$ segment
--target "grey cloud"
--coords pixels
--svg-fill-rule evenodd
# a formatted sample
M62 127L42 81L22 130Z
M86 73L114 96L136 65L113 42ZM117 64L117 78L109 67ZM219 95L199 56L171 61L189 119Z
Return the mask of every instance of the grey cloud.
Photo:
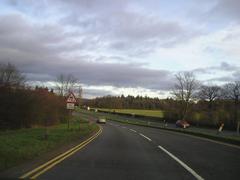
M104 90L94 89L88 88L84 88L83 86L83 96L87 98L99 97L103 96L112 95L117 95L112 92L113 91Z
M97 50L98 46L101 47L101 42L96 37L92 36L86 36L73 30L74 31L66 31L61 25L57 24L36 24L32 22L22 15L22 14L17 13L13 14L5 15L0 16L0 50L2 59L9 59L8 55L11 54L11 57L20 58L27 60L29 59L29 64L37 60L49 60L53 61L58 55L65 53L70 53L73 51L86 51L94 49Z
M46 74L39 74L35 73L31 72L33 73L28 73L22 72L26 78L28 82L29 80L30 84L35 82L39 81L43 83L48 81L52 81L54 80L53 76Z
M232 65L226 62L222 62L219 68L220 70L227 71L235 71L240 69L240 67L236 66L237 65Z
M107 57L111 59L124 60L124 58L120 56L107 56L91 55L87 53L74 54L68 53L76 49L86 50L90 47L78 43L80 42L71 41L72 37L72 33L66 35L64 30L59 26L35 25L24 18L15 14L14 15L0 16L0 31L4 32L6 27L10 32L5 35L0 34L0 62L10 62L17 65L23 72L27 74L29 79L40 81L46 81L53 80L60 73L70 73L79 78L82 83L92 85L110 85L120 87L145 87L153 89L168 89L171 83L171 72L159 70L154 70L143 68L141 63L137 63L132 64L126 63L98 63L103 61L98 61ZM88 43L93 44L99 40L94 38L90 38ZM63 46L59 46L62 42ZM70 42L67 44L63 44L67 42ZM50 38L49 36L54 36Z
M111 56L101 55L97 57L93 60L96 62L105 63L129 63L129 59L123 58L125 57L117 56Z
M88 13L89 11L98 13L103 13L111 11L113 12L117 10L118 9L124 9L129 5L127 4L133 0L122 0L118 1L106 0L100 0L102 1L96 0L67 0L69 1L63 0L52 0L48 2L52 5L56 5L56 4L61 7L67 7L76 12L76 11L80 11L82 13Z
M232 65L226 62L222 62L220 65L212 66L204 68L199 68L192 70L192 72L200 74L212 74L214 72L218 71L233 72L240 71L240 67L235 65Z
M237 79L235 77L231 76L225 76L217 78L213 78L206 80L209 82L217 82L215 81L220 82L221 82L225 83L237 81Z
M50 13L47 7L51 6L50 9L62 14L63 18L58 23L65 26L71 26L78 29L82 36L86 37L86 41L84 40L79 44L69 45L68 47L54 46L56 48L66 49L70 51L72 49L79 49L88 47L94 49L90 44L94 44L95 48L104 49L110 51L120 51L115 53L123 53L130 56L140 56L148 54L152 52L159 47L167 48L180 43L185 42L192 37L199 33L173 21L168 21L163 18L135 10L131 8L131 3L135 3L138 1L132 0L123 0L119 1L105 0L100 1L94 0L89 1L85 0L72 0L66 1L62 0L42 1L29 1L11 0L10 3L17 7L29 6L37 12L40 8L46 14ZM140 5L144 6L143 1Z
M211 10L210 14L217 16L220 16L222 18L234 18L238 23L240 20L240 10L239 12L240 5L240 1L238 0L218 0L216 6Z
M240 13L239 9L240 5L240 1L238 0L211 0L213 1L206 0L202 0L201 2L200 9L199 7L198 10L200 12L194 13L196 12L191 12L193 19L194 20L198 22L196 23L208 24L212 27L219 27L228 25L232 25L234 23L239 23L240 21ZM195 1L195 7L197 4L197 8L198 7L199 3L199 1Z
M60 27L56 26L47 25L43 26L36 25L29 23L26 19L25 20L21 14L12 14L10 15L0 16L0 47L5 48L9 48L14 49L18 51L25 51L33 53L50 53L54 52L49 48L49 45L59 43L64 40L64 35L65 35L63 31Z
M186 15L186 19L191 21L191 25L201 29L202 27L202 32L203 34L207 34L220 29L228 26L232 26L236 24L239 24L240 20L240 13L239 9L240 5L240 1L238 0L201 0L199 3L199 0L193 0L189 2L186 3L191 4L190 8L186 10L187 14Z
M235 78L235 81L240 81L240 70L237 71L233 73L233 77Z
M71 57L58 55L64 52L68 52L78 48L83 49L84 45L78 42L71 41L72 35L71 33L66 35L64 30L59 26L37 26L24 19L24 17L13 15L0 17L0 31L5 32L4 28L8 27L9 33L5 36L0 34L0 54L1 52L0 62L11 62L19 67L23 72L27 74L29 79L45 82L54 80L57 75L61 73L70 73L78 77L81 83L92 85L109 85L117 87L141 87L158 90L169 90L172 86L174 77L171 72L164 70L156 70L144 68L138 63L104 63L104 59L107 57L120 60L122 58L118 56L105 56L99 57L81 53ZM96 44L100 40L94 37L88 39L90 44ZM59 46L58 44L62 42L69 42L67 45ZM231 68L230 65L224 64L223 63L222 68ZM57 48L51 46L57 43ZM53 36L49 40L49 36ZM88 50L87 46L84 48Z
M231 75L225 76L225 75L215 78L211 78L206 80L206 81L211 82L217 81L218 82L230 82L239 81L240 77L240 66L233 65L226 62L222 62L221 64L217 66L213 66L205 68L198 68L191 71L197 74L216 74L218 70L219 71L226 72Z
M35 73L35 80L42 81L54 80L57 74L64 73L70 73L79 78L81 83L92 85L99 85L97 86L105 85L109 85L117 87L142 87L152 89L168 90L172 85L172 75L170 72L162 70L153 70L134 65L135 64L121 64L113 63L115 64L105 63L96 63L87 62L83 60L79 61L74 61L67 63L66 61L62 62L58 59L58 63L44 62L40 63L29 66L22 66L21 70L27 73ZM46 77L51 77L49 79Z
M155 16L140 12L131 11L126 7L128 7L128 3L119 7L115 6L111 7L111 2L110 7L106 11L98 10L92 11L87 7L88 11L84 12L78 10L71 13L60 21L74 27L77 27L88 34L97 35L101 41L109 43L109 48L121 51L131 55L138 54L147 54L151 52L155 49L159 47L168 47L180 43L189 39L199 33L189 29L176 22L172 21L167 21ZM75 6L79 6L82 10L81 1ZM130 53L134 51L136 53ZM97 4L103 4L102 3L97 3ZM97 9L98 6L95 4Z
M155 38L164 39L168 39L172 37L176 37L178 33L179 34L183 34L185 31L178 23L174 22L164 22L163 20L159 20L159 17L149 16L151 15L142 14L134 12L123 11L118 13L114 13L113 16L109 17L105 17L104 16L102 20L99 21L105 21L107 22L103 24L110 24L112 29L115 31L111 32L115 36L121 39L127 38L128 39L140 41L143 39L150 39Z

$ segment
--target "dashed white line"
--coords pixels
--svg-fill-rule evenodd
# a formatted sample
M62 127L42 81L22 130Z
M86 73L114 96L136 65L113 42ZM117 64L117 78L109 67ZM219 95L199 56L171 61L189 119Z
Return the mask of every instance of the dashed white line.
M150 141L153 141L148 137L146 136L141 133L138 134L140 135L146 139Z
M171 153L161 146L159 144L158 148L165 152L167 154L180 164L180 165L193 175L197 180L204 180L204 178L203 178L199 175L192 169L187 165Z
M131 131L136 133L137 131L132 129L128 129Z
M122 126L122 128L126 129L125 128L127 127Z

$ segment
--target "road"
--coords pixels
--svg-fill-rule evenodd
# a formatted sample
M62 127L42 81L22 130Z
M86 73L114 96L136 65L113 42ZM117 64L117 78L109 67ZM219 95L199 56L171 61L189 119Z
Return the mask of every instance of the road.
M37 178L42 179L82 179L86 180L91 179L118 180L149 179L147 180L156 179L204 179L239 179L240 161L240 148L233 147L220 144L199 139L189 136L176 134L171 132L167 132L162 130L123 124L115 122L109 122L103 126L103 132L99 137L82 149Z

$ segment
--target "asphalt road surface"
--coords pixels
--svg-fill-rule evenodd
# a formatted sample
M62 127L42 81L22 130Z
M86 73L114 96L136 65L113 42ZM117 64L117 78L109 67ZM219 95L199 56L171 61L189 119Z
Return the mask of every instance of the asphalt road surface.
M240 178L240 148L220 144L196 138L190 136L182 135L157 129L128 125L109 121L103 126L103 132L98 138L73 155L40 176L37 179L70 179L97 180L101 179L106 180L134 180L145 179L149 180L154 179L169 179L174 180L185 179L217 179L232 180Z

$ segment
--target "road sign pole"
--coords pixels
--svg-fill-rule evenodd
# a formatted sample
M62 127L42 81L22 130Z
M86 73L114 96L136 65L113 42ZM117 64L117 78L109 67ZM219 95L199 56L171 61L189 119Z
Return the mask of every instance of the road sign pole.
M68 118L68 130L69 128L69 123L70 115ZM70 113L70 110L69 111Z
M77 100L72 92L71 91L67 98L66 102L66 104L67 102L66 107L69 111L68 126L68 130L70 127L70 118L72 118L72 111L74 110L75 104L77 101Z
M70 129L70 120L72 117L72 111L73 110L69 109L69 113L68 124L68 129Z

